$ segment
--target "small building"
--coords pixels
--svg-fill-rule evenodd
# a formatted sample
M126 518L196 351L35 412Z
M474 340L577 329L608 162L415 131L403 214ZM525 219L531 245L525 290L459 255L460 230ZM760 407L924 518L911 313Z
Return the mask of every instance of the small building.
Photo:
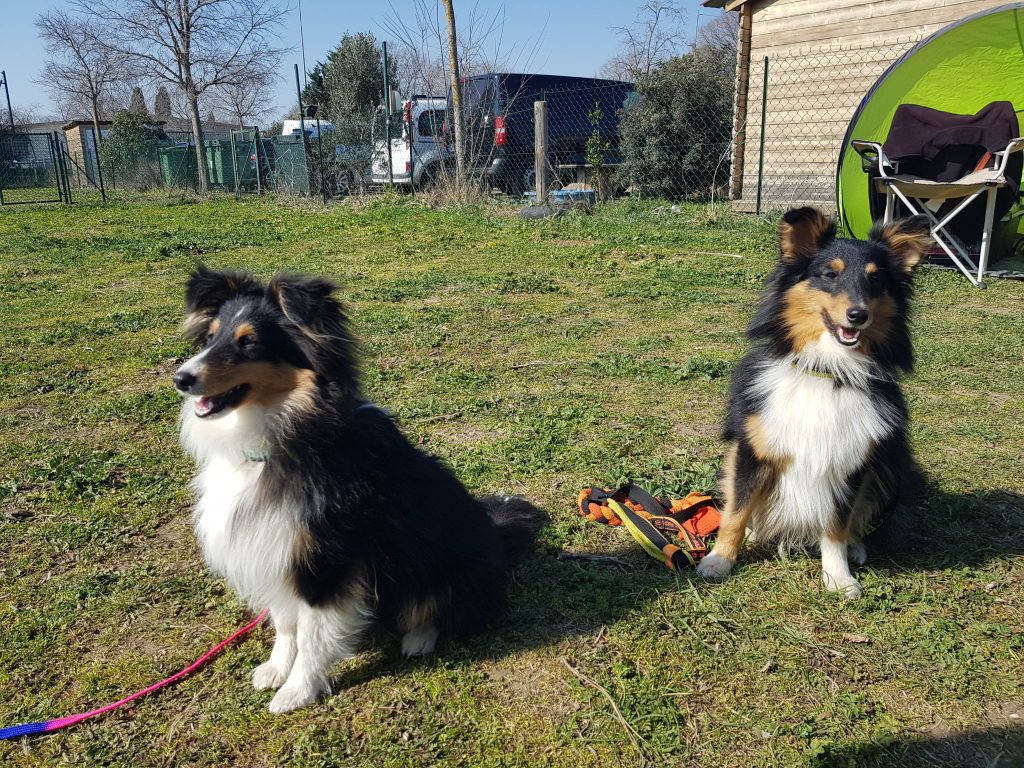
M948 24L972 14L1005 4L1004 0L705 0L704 6L738 12L739 22L730 196L736 209L749 211L762 210L804 204L835 210L835 174L843 136L859 103L879 76L913 45Z

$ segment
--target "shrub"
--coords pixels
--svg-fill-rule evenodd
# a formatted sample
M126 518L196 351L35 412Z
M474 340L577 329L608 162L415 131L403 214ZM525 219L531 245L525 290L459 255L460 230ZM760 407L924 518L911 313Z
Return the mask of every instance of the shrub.
M669 60L651 74L640 77L637 82L637 100L626 108L621 125L622 173L624 180L642 195L678 199L685 198L698 199L710 196L713 186L724 186L728 182L734 71L734 63L723 50L708 46Z

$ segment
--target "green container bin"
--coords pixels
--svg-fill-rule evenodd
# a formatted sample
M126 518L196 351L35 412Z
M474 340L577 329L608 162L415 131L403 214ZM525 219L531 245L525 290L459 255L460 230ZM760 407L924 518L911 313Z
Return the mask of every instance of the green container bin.
M165 185L170 188L194 188L196 184L198 175L195 148L189 145L164 147L158 150L159 161Z
M231 147L229 142L218 140L205 143L209 185L234 189L234 169L231 154Z

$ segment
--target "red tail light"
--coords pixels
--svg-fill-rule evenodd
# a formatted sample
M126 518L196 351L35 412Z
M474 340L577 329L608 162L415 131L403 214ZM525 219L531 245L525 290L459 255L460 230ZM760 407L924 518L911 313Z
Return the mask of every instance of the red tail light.
M412 163L408 160L405 164L405 173L409 175L412 171Z
M442 123L441 130L442 142L446 147L448 143L448 125L446 120Z
M405 133L407 146L411 147L412 143L412 133L413 129L412 120L412 102L408 100L405 104L403 118L406 126Z
M507 129L505 123L505 117L501 115L497 115L494 119L494 144L497 146L502 146L506 145L507 139Z

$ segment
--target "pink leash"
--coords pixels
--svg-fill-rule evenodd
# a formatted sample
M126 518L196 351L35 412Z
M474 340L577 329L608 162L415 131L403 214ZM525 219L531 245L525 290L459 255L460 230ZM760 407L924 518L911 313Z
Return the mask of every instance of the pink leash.
M30 734L52 732L117 709L146 695L168 686L189 675L217 655L220 651L257 627L268 616L268 611L264 610L252 621L212 648L190 665L168 678L118 701L88 712L45 721L34 722L0 729L0 740L11 739Z

